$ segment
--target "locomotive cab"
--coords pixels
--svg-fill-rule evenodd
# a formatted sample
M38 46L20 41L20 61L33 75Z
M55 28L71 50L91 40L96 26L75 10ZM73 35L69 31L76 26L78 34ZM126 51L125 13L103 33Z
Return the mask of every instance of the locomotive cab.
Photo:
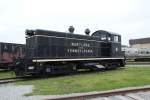
M99 30L95 32L92 34L92 36L97 37L99 37L100 40L103 41L100 46L103 48L101 48L102 56L110 57L113 57L122 56L121 47L121 36L119 34L115 33L102 30Z

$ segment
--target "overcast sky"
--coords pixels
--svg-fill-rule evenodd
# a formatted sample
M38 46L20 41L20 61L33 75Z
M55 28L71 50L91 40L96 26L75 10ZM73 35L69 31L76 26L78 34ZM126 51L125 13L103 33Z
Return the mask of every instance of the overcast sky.
M8 42L21 43L25 43L25 32L24 34L25 29L44 29L58 31L66 32L67 31L69 26L72 25L75 27L75 33L80 34L84 34L84 29L88 28L93 32L97 30L105 30L118 33L122 35L122 44L128 44L128 40L131 39L139 38L150 37L150 0L0 0L0 42Z

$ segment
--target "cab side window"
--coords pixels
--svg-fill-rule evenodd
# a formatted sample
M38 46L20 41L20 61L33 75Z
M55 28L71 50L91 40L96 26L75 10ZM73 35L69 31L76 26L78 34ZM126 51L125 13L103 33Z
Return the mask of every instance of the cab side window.
M101 35L101 40L106 40L107 36L106 38L106 35L102 34L104 35Z
M115 35L114 38L114 42L119 42L119 36Z

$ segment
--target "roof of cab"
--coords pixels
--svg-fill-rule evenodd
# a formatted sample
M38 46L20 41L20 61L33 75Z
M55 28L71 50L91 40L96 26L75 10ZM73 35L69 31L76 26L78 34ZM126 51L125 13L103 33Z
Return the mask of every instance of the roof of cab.
M93 36L97 36L101 34L106 34L115 35L119 35L120 37L120 34L116 33L103 30L97 30L99 31L95 31L92 35Z

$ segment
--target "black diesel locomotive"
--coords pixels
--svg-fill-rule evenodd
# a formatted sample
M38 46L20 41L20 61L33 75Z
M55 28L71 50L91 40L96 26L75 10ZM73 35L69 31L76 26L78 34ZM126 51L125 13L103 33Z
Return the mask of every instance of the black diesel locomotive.
M79 69L88 69L86 68L93 70L99 69L99 65L101 65L105 67L106 68L112 68L123 67L125 63L125 59L123 54L121 51L121 37L119 34L108 32L103 30L99 30L93 33L91 36L87 35L82 35L64 32L60 32L44 30L36 29L38 30L27 30L26 33L26 59L21 59L16 62L16 70L15 68L16 75L22 76L31 75L53 74L68 73L76 72Z

